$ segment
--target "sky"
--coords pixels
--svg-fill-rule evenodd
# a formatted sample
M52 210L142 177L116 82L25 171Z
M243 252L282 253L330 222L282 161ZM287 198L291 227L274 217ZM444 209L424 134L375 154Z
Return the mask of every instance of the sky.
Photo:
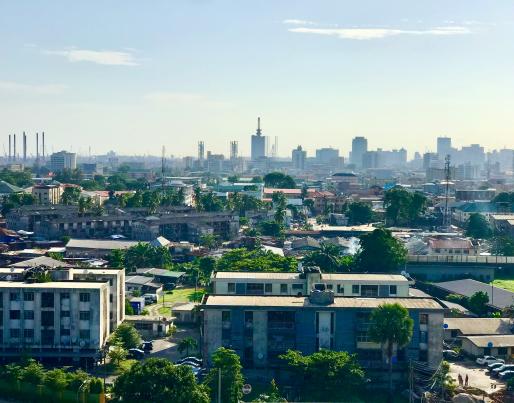
M250 154L250 136L255 132L257 117L261 115L263 134L278 138L279 155L286 156L299 144L312 156L317 148L333 146L347 156L354 136L366 136L370 148L408 148L409 154L434 150L437 136L451 136L456 147L479 142L488 149L514 147L514 1L491 0L372 0L200 0L144 1L126 0L69 2L64 0L0 1L0 142L6 151L9 133L28 133L28 154L35 154L35 132L46 131L47 152L62 150L98 154L113 150L120 154L160 154L163 145L170 156L196 155L196 142L203 139L207 150L228 155L230 140L238 140L241 155Z

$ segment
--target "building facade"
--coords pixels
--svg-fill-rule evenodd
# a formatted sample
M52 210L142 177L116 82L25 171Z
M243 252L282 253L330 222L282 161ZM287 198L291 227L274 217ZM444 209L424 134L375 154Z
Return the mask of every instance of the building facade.
M76 155L77 154L65 151L62 151L51 154L50 161L50 165L52 170L58 172L67 169L71 170L76 169L77 165L76 164Z

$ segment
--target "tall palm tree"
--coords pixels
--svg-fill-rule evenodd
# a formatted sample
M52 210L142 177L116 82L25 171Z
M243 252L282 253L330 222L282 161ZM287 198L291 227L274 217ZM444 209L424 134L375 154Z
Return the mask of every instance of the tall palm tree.
M321 243L319 249L310 253L305 256L304 261L305 265L319 266L323 271L330 272L334 272L338 270L340 266L339 258L340 259L341 248L337 245L329 243Z
M189 356L189 351L192 350L196 350L198 345L197 341L193 338L191 337L186 337L179 342L178 347L178 351L182 354L183 354L185 350L187 356Z
M410 317L407 309L397 303L391 304L382 304L371 313L371 325L369 331L369 335L372 341L386 346L386 352L388 361L389 379L389 394L391 399L393 394L392 375L392 371L393 365L392 360L395 345L399 349L403 347L409 343L412 337L413 331L413 321Z

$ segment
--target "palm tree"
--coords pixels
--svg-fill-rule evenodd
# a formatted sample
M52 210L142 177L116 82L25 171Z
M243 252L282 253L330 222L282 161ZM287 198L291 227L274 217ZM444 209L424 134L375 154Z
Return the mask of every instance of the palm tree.
M185 350L187 356L189 356L189 351L192 350L196 350L198 345L197 341L193 338L191 337L186 337L179 342L178 347L178 351L182 354L183 354Z
M410 342L413 332L413 321L410 317L407 309L397 303L391 304L382 304L371 313L371 325L369 331L369 335L372 341L386 346L386 350L389 369L389 390L391 400L393 392L392 377L392 362L394 346L398 349L402 348Z
M323 271L330 272L334 272L338 270L340 266L339 258L340 260L341 247L335 244L327 243L321 243L319 250L314 251L306 255L304 259L304 264L306 265L319 266Z

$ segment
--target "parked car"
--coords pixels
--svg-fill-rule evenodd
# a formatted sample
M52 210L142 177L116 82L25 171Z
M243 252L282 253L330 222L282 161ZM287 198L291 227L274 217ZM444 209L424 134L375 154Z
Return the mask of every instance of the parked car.
M514 364L505 364L501 366L494 369L490 372L491 376L496 377L498 377L500 373L509 370L514 370Z
M153 342L151 341L143 341L139 347L139 349L143 350L146 352L152 351L153 349Z
M496 358L497 357L491 356L484 356L484 357L476 359L476 363L480 365L488 365L495 362L499 362L504 363L504 360Z
M178 366L183 366L191 368L192 371L195 376L199 375L201 370L202 369L198 367L190 364L188 363L183 363L179 364L174 364Z
M491 372L492 370L501 366L505 364L501 362L493 362L487 366L487 370L485 371Z
M158 298L157 295L153 294L150 294L148 293L141 296L145 299L145 303L149 304L156 303L157 303Z
M134 359L141 359L145 357L145 352L142 350L137 348L133 348L128 350L128 357Z
M450 349L446 350L443 350L443 355L445 359L450 360L457 360L462 357L461 356L461 355L455 351Z
M181 359L177 361L177 364L185 364L192 365L199 368L200 367L201 367L203 363L202 359L200 359L196 357L190 356L192 357L186 357Z
M514 370L506 370L508 371L504 371L499 374L500 379L504 380L508 380L514 377Z

